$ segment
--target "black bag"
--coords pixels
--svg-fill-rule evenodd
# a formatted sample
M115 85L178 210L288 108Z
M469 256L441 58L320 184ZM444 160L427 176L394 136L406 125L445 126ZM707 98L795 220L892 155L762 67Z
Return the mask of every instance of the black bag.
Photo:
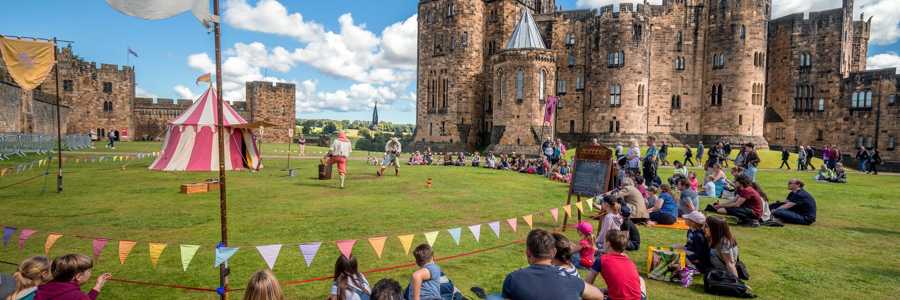
M709 294L743 298L757 298L742 281L725 270L716 269L710 271L704 275L704 291Z
M750 280L750 275L748 270L745 264L739 259L736 262L736 268L738 275L740 279L746 281Z

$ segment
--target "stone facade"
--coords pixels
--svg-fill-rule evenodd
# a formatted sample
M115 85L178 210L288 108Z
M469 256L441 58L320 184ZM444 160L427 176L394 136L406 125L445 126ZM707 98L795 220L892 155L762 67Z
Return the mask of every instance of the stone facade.
M296 120L295 113L295 85L290 83L276 83L260 81L246 82L246 102L249 107L249 118L246 119L251 122L266 122L274 125L274 127L261 128L257 133L261 135L262 140L268 142L289 143L293 137Z
M595 10L557 11L555 1L515 0L419 0L419 64L416 144L452 149L503 149L514 141L525 147L533 140L548 137L553 133L573 143L595 137L607 142L621 141L653 135L668 140L687 143L725 139L735 142L751 141L765 146L764 132L767 26L771 8L770 1L664 0L661 5L621 3L617 12L611 5ZM521 124L523 116L542 120L543 108L535 79L543 68L554 69L544 96L559 96L558 111L551 130L510 130L506 124ZM547 49L526 50L537 54L521 54L522 49L505 49L523 10L531 12ZM531 71L526 76L527 98L522 103L540 103L534 107L518 106L498 86L511 87L517 73L497 64L521 67ZM535 56L547 56L546 61L534 60Z
M50 135L55 137L57 133L57 116L55 95L47 95L39 91L24 91L18 86L12 83L0 81L0 127L0 133L30 133ZM61 104L60 115L61 119L60 128L63 135L67 134L67 121L70 108Z

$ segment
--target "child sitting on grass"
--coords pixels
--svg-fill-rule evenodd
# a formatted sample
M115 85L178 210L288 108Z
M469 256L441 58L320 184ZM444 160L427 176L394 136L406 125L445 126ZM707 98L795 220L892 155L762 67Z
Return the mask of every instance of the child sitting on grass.
M441 300L440 285L440 279L442 275L441 269L434 261L432 248L427 244L421 244L415 248L414 255L418 269L412 274L407 293L409 293L407 299L412 300Z
M581 237L579 244L573 247L572 251L573 253L578 252L572 256L572 263L581 268L590 268L594 262L596 249L594 247L595 242L592 233L592 226L589 222L581 221L576 225L576 229Z
M54 259L51 265L52 281L38 287L35 300L80 300L89 299L93 300L97 298L105 284L112 276L108 273L104 273L97 278L95 285L88 294L84 294L79 287L91 279L93 265L91 258L80 254L68 254Z
M50 281L52 279L50 271L51 264L48 258L43 256L34 256L23 261L18 267L17 271L13 275L14 281L13 285L15 289L4 299L11 300L30 300L34 299L36 292L38 286Z
M553 233L552 235L556 241L555 243L556 253L552 261L552 264L558 267L562 276L573 276L579 278L581 278L573 259L573 254L576 252L572 250L575 246L566 236L560 233Z
M604 292L610 300L637 300L646 299L646 293L642 278L640 277L636 266L624 252L628 239L626 232L616 230L612 230L606 234L607 252L600 257L602 267L601 274L607 286Z

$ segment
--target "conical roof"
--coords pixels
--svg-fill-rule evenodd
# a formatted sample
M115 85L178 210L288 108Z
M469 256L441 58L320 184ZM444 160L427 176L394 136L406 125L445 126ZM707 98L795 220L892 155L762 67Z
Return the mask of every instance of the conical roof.
M519 21L511 37L506 46L506 49L546 49L546 47L536 24L528 8L522 8L523 11Z
M189 125L212 126L217 125L218 108L215 88L210 87L195 102L178 117L170 123L174 125ZM224 116L223 121L225 126L234 126L248 123L225 101L223 108Z

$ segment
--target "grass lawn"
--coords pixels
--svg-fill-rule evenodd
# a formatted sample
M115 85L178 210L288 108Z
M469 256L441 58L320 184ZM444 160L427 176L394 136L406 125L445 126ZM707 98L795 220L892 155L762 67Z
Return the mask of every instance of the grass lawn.
M481 249L498 248L472 255L439 262L458 287L473 298L468 289L476 285L498 292L506 273L526 265L523 244L509 244L525 237L528 227L520 217L518 232L512 232L505 219L534 213L535 227L551 228L555 225L547 210L564 204L567 186L535 176L466 167L403 167L400 177L374 177L374 168L361 161L349 161L350 176L346 190L336 189L337 182L315 180L317 160L292 161L302 174L297 177L284 177L285 160L267 159L264 171L228 173L229 244L241 248L230 262L232 288L243 288L252 272L266 267L254 245L284 244L274 270L290 299L323 299L331 282L327 280L299 284L298 280L330 275L338 253L334 240L359 239L354 249L363 271L413 262L411 255L404 254L396 235L416 234L413 246L425 242L424 232L440 230L435 247L438 258ZM72 165L67 168L65 193L43 193L44 179L0 189L0 225L38 229L23 251L16 248L17 233L7 247L0 248L0 261L15 262L42 252L47 232L66 233L51 250L51 256L72 252L91 254L91 238L77 238L72 235L110 238L110 242L95 265L94 273L111 272L114 278L209 288L219 285L212 252L219 235L218 194L179 195L179 184L216 177L216 173L163 173L146 171L149 160ZM838 185L811 182L812 172L761 170L757 178L773 200L785 198L787 179L799 175L819 202L818 222L812 226L734 228L743 259L753 276L749 284L762 299L889 299L900 293L900 221L900 177L850 174L850 184ZM103 299L214 299L215 293L177 290L112 282L104 290ZM629 253L643 275L646 267L646 246L683 243L685 231L641 227L642 250ZM649 296L655 299L714 299L702 293L701 279L688 289L648 279ZM389 276L405 285L413 268L402 267L368 274L370 283ZM307 268L297 246L300 242L323 242L315 261ZM182 271L179 244L202 245L187 271ZM155 269L150 266L147 242L168 243ZM158 151L158 143L121 143L117 151L141 152ZM118 240L139 241L123 266L117 259ZM389 236L382 258L377 258L366 238ZM461 244L457 247L445 229L462 226ZM480 242L476 242L466 226L483 223ZM0 177L0 186L7 186L30 175ZM486 223L500 220L501 238L496 238ZM0 272L12 273L15 267L0 263ZM778 158L765 153L763 169L771 158L777 164ZM425 189L426 178L433 178L433 188ZM265 145L264 150L273 150L287 145ZM672 169L661 169L661 176L667 178ZM45 181L51 191L54 178ZM702 207L713 199L703 199Z

